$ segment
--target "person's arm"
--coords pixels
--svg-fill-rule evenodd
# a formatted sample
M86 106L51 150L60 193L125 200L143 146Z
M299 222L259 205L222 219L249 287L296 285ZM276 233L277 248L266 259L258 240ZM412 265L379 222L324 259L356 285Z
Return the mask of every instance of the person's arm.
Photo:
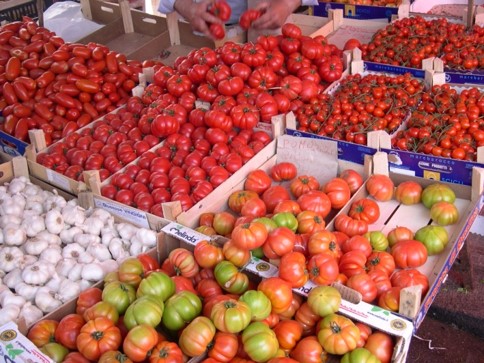
M263 1L257 5L256 9L263 10L265 13L252 23L252 27L256 29L275 29L281 27L286 21L287 17L295 11L298 7L302 5L306 6L319 4L317 0L274 0L272 1Z
M193 0L160 0L158 11L166 14L175 11L181 15L185 20L189 22L193 30L200 32L207 36L211 37L211 35L207 23L221 23L221 20L216 17L212 14L208 12L208 8L212 1L208 0L195 1Z

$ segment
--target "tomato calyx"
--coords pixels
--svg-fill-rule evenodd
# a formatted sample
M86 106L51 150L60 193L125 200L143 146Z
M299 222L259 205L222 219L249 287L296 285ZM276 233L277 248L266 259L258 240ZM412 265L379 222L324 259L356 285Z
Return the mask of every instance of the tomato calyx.
M101 331L96 331L92 333L91 332L91 336L94 340L99 341L104 337L104 333Z

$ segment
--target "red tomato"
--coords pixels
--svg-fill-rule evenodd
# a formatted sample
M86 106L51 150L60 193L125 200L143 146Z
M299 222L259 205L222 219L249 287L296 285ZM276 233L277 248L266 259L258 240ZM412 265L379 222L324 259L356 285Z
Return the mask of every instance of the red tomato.
M251 26L252 22L259 18L262 14L259 10L251 9L249 9L244 12L241 15L239 19L239 23L240 27L244 30L248 30Z
M351 38L346 41L344 45L343 50L351 50L355 48L359 48L361 45L360 41L354 38Z

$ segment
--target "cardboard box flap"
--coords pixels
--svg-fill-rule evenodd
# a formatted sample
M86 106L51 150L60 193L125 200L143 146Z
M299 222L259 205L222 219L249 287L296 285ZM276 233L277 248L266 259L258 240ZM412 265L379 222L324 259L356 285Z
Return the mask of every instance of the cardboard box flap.
M108 24L116 19L121 18L121 10L118 4L114 3L107 2L95 0L81 0L82 11L85 17L99 23L104 24Z
M321 184L337 176L338 166L337 157L338 153L337 142L328 140L313 139L305 138L300 138L287 135L282 135L277 140L277 162L292 162L298 165L298 175L313 175Z

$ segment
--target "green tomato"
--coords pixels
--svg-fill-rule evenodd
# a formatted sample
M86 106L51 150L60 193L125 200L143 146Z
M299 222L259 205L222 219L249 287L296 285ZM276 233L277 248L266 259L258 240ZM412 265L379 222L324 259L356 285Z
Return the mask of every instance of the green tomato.
M233 294L241 294L245 292L248 288L249 284L249 280L247 275L242 272L232 263L228 261L222 261L215 266L214 272L215 278L219 285L226 291Z
M265 257L263 251L262 247L259 247L252 250L251 249L251 254L253 257L257 257L257 258L261 259Z
M253 322L242 332L242 341L244 350L252 360L259 363L262 362L266 362L273 358L277 353L279 348L279 344L275 333L266 324L259 322Z
M368 350L364 348L357 348L352 351L345 354L342 358L340 362L341 363L381 363L381 361L373 354Z
M54 362L59 363L63 362L64 359L69 352L69 350L65 347L58 343L53 342L43 345L40 349L40 351L52 359Z
M430 210L430 215L433 221L442 226L445 226L455 224L459 219L459 213L455 205L451 203L444 201L433 204Z
M296 232L298 227L298 221L294 214L289 212L282 212L275 214L272 218L272 220L276 223L278 227L286 227L290 229L294 232Z
M141 281L137 290L136 296L139 297L146 295L153 295L159 298L164 302L175 293L175 282L165 273L157 271L151 273Z
M177 293L171 297L166 301L165 308L162 319L164 325L167 329L175 331L183 328L188 323L198 316L199 316L202 310L202 303L199 297L192 292L184 290Z
M424 206L430 209L435 203L442 201L446 201L453 204L456 198L454 191L448 186L440 183L436 183L428 186L423 190L421 198L422 202Z
M127 329L130 330L134 327L141 324L146 324L155 327L161 323L164 308L164 304L162 300L152 295L145 295L134 301L126 310L123 321Z
M309 291L307 302L312 311L322 317L324 317L330 314L338 312L340 306L342 297L339 291L333 287L329 286L318 286Z
M102 300L111 304L115 307L119 315L124 314L128 307L136 298L136 292L134 287L130 284L124 283L117 281L113 281L104 286L102 294Z
M217 329L223 332L230 333L238 333L247 327L251 321L251 311L249 306L244 302L231 299L225 301L220 301L213 306L210 315L211 319Z
M444 250L446 246L449 241L449 236L447 231L444 227L440 226L429 225L422 228L418 230L415 234L415 239L423 243L427 250L429 256L438 254Z
M273 230L278 227L278 226L274 220L270 218L266 217L259 217L261 218L256 218L252 221L256 221L264 224L265 225L268 232L269 233Z
M272 309L272 305L270 300L262 291L250 290L244 293L239 299L241 301L246 303L250 307L251 311L251 321L259 321L263 320L269 316Z
M373 250L380 251L386 251L389 245L388 239L387 238L384 233L383 233L379 231L372 231L364 234L364 237L368 239L373 249Z

